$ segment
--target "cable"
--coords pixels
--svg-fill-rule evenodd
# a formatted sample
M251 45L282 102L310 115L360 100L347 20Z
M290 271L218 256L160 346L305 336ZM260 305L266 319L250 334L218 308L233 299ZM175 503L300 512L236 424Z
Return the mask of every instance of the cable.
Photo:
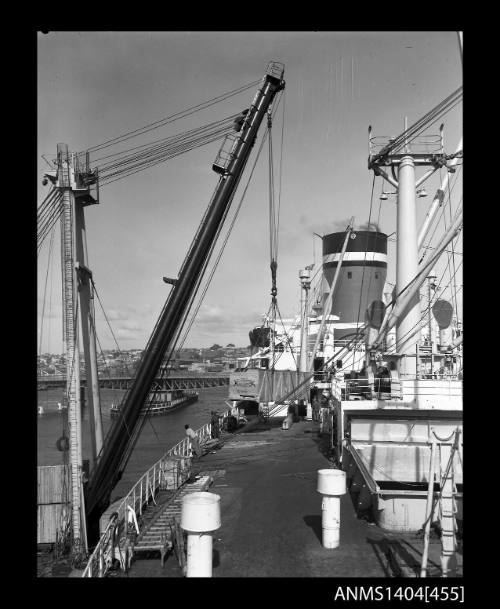
M122 162L128 159L116 159L100 165L97 165L97 161L118 157L128 154L130 158L139 158L149 152L160 150L166 147L181 143L188 140L189 136L196 136L201 134L210 129L221 127L228 123L232 123L236 115L234 114L200 127L195 128L176 134L155 140L151 142L140 145L96 159L94 162L98 168L99 167L101 171L105 168ZM139 150L142 149L141 152L132 152Z
M51 203L51 208L47 210L41 220L41 225L38 229L37 240L37 253L40 253L42 245L45 239L61 216L64 207L62 195L58 193Z
M459 103L462 96L463 87L461 86L420 119L401 134L392 140L389 144L382 148L378 154L374 155L372 161L376 161L390 153L395 153L400 150L404 145L409 143L415 139L423 130L433 124Z
M52 231L51 234L47 264L47 268L44 287L43 300L41 320L40 333L39 356L41 356L42 348L43 328L45 308L47 286L51 260L52 256L52 252L54 235L54 231Z
M430 309L432 303L437 297L437 293L442 280L442 277L436 288L433 298L429 301L429 305L425 308L418 322L417 322L400 338L398 342L407 340L413 336L421 327L422 322L425 321ZM447 285L442 289L442 295L450 286L453 276L449 281ZM396 344L387 349L385 353L390 353L392 349L396 350ZM457 273L462 264L462 260L456 270Z
M94 281L92 277L90 277L93 289L96 295L105 319L112 335L114 341L116 345L119 352L121 353L121 350L119 346L116 338L112 329L100 298Z
M246 185L234 214L226 235L207 282L203 290L200 298L190 322L181 342L179 349L182 348L200 308L216 269L226 246L228 240L237 218L245 197L257 163L267 136L267 132L265 132L256 156Z
M226 246L228 240L237 218L247 192L250 182L252 178L265 141L268 136L268 132L266 131L263 136L256 156L248 179L238 205L233 216L233 218L226 234L224 241L218 254L216 260L198 303L187 329L182 339L179 349L181 349L187 337L205 296L218 264ZM282 96L280 95L277 102L275 112L277 111ZM200 228L204 224L205 215L200 224ZM200 229L198 230L193 243L196 241ZM236 193L236 187L233 192Z
M261 80L257 80L242 86L237 89L224 93L207 101L191 107L186 110L178 112L148 124L142 127L126 133L106 141L100 144L86 149L89 151L94 151L109 147L119 142L127 140L180 119L190 115L196 112L207 108L215 104L230 98L258 84Z
M210 137L206 136L202 141L196 142L182 148L178 148L165 155L157 156L132 165L123 170L111 173L105 176L101 186L105 186L111 183L149 168L174 157L218 140L229 132L228 128L212 134ZM112 177L115 179L110 179Z
M367 237L366 242L364 255L363 266L362 277L359 302L358 306L357 319L356 323L359 324L359 319L362 301L363 299L363 288L364 280L366 265L366 257L368 245L368 239ZM372 211L373 199L375 180L375 174L373 174L371 193L370 206L369 210L368 227L370 227L371 223L371 217ZM358 327L358 334L359 332L359 325ZM356 337L357 340L357 334Z

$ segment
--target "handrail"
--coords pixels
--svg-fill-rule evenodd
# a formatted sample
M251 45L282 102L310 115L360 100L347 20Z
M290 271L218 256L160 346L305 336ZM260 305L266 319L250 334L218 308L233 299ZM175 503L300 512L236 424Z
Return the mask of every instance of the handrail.
M120 530L126 530L122 526L126 519L129 505L137 513L141 515L145 504L154 499L156 492L166 481L166 475L168 471L166 462L169 457L177 456L190 457L190 438L184 438L170 449L142 475L121 502L100 538L91 555L81 577L104 577L110 565L110 559L113 549L116 527ZM210 422L197 429L195 433L201 445L211 438L212 430L212 423ZM230 414L230 409L219 416L219 429L222 429L224 421Z

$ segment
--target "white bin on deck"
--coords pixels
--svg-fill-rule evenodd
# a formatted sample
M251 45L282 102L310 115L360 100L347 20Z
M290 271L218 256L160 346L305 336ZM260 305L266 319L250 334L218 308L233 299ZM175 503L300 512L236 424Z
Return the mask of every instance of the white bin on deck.
M187 577L212 577L212 532L221 527L220 510L220 496L210 492L195 492L184 497L182 503L181 526L187 533Z
M323 495L322 506L322 539L323 547L330 549L337 548L340 542L340 496L346 494L346 472L336 469L323 469L318 471L317 491Z

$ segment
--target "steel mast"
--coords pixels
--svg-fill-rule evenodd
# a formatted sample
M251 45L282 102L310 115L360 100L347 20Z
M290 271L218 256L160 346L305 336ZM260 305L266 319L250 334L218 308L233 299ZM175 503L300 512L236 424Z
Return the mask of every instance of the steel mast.
M81 163L77 155L69 153L67 144L57 144L57 170L54 175L46 174L62 194L61 237L61 259L63 286L63 338L66 350L66 391L68 410L73 546L74 555L87 548L85 510L83 498L83 471L81 426L82 410L81 398L79 316L81 320L91 430L92 460L94 464L102 445L102 425L97 370L96 344L92 289L90 285L91 273L88 269L85 234L84 206L98 202L98 193L95 199L90 193L90 186L97 183L97 174L90 172L87 154L85 163Z
M69 443L70 459L71 498L72 520L72 547L74 552L78 552L82 541L83 521L84 516L82 512L81 493L82 458L81 435L80 369L80 362L78 340L77 305L77 280L75 266L75 236L74 232L75 200L71 186L74 181L74 174L69 157L67 144L57 144L57 186L62 194L61 236L62 242L61 246L63 275L63 317L64 339L66 347L66 393L68 404Z
M375 174L381 176L397 189L397 261L396 292L398 299L403 299L410 291L411 286L418 273L418 240L416 214L416 204L417 188L440 167L447 163L443 148L443 130L441 125L440 133L431 144L426 143L424 152L414 152L406 136L407 124L405 117L405 131L399 139L402 143L394 146L391 139L378 153L374 154L374 145L376 138L371 137L371 126L369 130L370 152L368 166ZM420 341L420 307L419 292L415 291L396 323L396 351L399 358L399 374L407 374L414 371L414 366L409 365L408 356L413 356ZM417 179L415 169L420 166L432 168ZM414 139L413 148L422 148L423 143ZM392 176L387 175L384 167L391 167Z

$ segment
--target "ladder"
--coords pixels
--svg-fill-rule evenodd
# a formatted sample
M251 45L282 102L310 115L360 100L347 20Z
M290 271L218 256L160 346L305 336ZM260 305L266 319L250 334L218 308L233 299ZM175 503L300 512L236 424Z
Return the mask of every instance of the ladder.
M182 547L182 538L181 531L178 526L180 522L182 510L182 501L185 496L194 492L206 491L214 480L209 476L202 476L193 482L188 482L181 487L160 509L156 510L152 519L145 525L134 546L134 553L157 551L160 552L161 566L163 567L165 558L169 549ZM179 562L182 563L182 556L178 556Z
M424 549L422 557L421 577L427 577L427 564L431 523L433 514L437 503L438 507L438 517L441 528L441 565L442 577L455 576L457 567L456 554L456 517L457 509L455 496L457 492L455 481L454 456L458 451L460 432L458 427L446 438L440 438L431 426L431 452L430 465L424 534ZM439 474L440 488L436 503L434 499L434 479L436 474ZM438 468L434 467L436 456L439 456Z

